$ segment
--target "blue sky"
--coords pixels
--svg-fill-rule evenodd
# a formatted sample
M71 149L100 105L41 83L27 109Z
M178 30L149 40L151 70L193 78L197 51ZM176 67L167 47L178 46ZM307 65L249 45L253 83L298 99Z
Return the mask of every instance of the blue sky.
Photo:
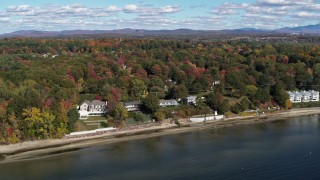
M53 31L83 29L90 30L105 30L125 28L142 29L176 29L180 28L199 29L224 29L249 28L274 29L284 27L290 27L320 23L320 0L45 0L30 0L26 1L20 0L9 0L11 1L0 2L0 33L5 33L20 30L42 30Z

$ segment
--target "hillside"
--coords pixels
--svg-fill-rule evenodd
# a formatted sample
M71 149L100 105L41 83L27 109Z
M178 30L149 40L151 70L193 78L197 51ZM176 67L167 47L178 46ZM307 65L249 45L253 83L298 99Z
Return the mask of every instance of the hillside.
M158 121L169 118L184 118L194 115L209 114L216 110L221 114L228 113L239 113L248 109L266 109L276 107L287 108L291 107L286 90L320 90L320 47L318 43L277 43L256 41L252 42L241 40L225 41L190 39L184 38L180 39L154 38L99 38L95 39L61 38L8 38L0 40L0 117L0 143L12 143L25 140L54 138L61 137L66 133L77 130L76 123L79 117L76 107L85 100L102 100L108 102L106 118L109 126L121 126L128 115L121 102L134 101L140 100L143 104L142 111ZM176 107L160 108L158 103L159 99L182 99L190 95L196 96L200 98L196 105L188 105L180 101L180 105ZM142 117L134 116L138 121Z

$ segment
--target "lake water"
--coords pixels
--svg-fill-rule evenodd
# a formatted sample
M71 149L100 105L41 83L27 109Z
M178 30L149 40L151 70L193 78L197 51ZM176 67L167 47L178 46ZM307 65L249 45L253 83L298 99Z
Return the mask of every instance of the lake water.
M175 135L170 135L146 139L104 145L87 148L77 151L29 161L6 164L0 164L0 179L58 179L62 180L67 179L291 179L320 179L320 116L297 117L290 120L285 120L249 125L240 125L232 127L189 132Z

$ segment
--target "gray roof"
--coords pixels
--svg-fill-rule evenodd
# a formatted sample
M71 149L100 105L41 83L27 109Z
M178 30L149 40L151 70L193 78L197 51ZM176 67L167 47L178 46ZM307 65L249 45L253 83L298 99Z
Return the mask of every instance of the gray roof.
M91 105L105 105L106 103L100 100L93 100L91 103Z
M90 101L86 100L82 103L80 104L83 105L85 103L89 105L90 105Z
M124 106L136 105L140 105L142 103L139 101L128 101L130 102L126 102L125 101Z
M160 103L176 103L178 102L174 99L170 99L172 100L160 100Z
M190 96L186 97L186 99L191 100L197 99L197 96Z
M86 100L80 105L83 105L85 103L89 105L89 106L92 105L96 106L97 105L101 105L99 106L103 105L106 105L106 102L99 100L94 100L90 102L91 101Z

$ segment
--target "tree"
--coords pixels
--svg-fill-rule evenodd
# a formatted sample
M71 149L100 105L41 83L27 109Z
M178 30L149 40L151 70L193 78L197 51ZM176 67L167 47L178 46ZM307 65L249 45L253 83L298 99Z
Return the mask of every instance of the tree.
M166 116L164 115L166 114L160 111L158 111L154 113L154 117L156 120L156 121L160 122L158 121L163 121L164 120Z
M112 116L113 120L113 123L117 125L119 125L123 124L123 123L128 116L128 113L126 108L120 103L119 103L113 111L109 112L110 116Z
M172 98L178 99L181 99L187 97L188 95L188 90L184 84L179 84L181 85L177 85L172 88L170 94L171 92Z
M277 91L276 92L274 96L274 99L277 101L280 106L286 108L286 109L288 108L287 105L289 104L286 104L287 100L289 100L289 96L287 92L285 90L281 89Z
M245 88L245 84L246 84L248 79L248 75L242 71L230 71L232 72L228 72L225 78L226 78L226 83L233 87L233 88L243 90Z
M320 77L320 63L318 63L314 65L313 70L315 77Z
M231 111L236 114L239 114L240 110L241 112L240 107L242 106L238 103L236 103L233 107L232 105Z
M248 98L246 97L245 97L240 101L240 104L239 108L240 106L240 111L244 111L248 109L250 104L250 102Z
M229 101L223 97L221 93L219 92L215 93L211 92L207 97L207 103L210 108L219 112L217 113L224 114L226 112L228 112L230 110Z
M75 125L76 123L79 119L79 114L76 108L71 108L73 109L69 110L67 115L68 117L68 131L70 132L74 132L75 130Z
M223 103L224 99L224 98L220 92L214 93L215 92L211 92L207 97L207 101L206 101L209 107L214 110L217 110L222 103Z
M269 102L271 99L269 88L265 87L266 88L259 88L256 93L255 98L263 103Z
M142 98L147 92L147 87L146 87L144 82L142 80L136 79L134 79L130 81L129 89L129 93L128 94L132 97L138 99Z
M52 137L53 132L55 131L52 122L54 121L55 117L51 114L47 112L41 112L40 109L33 107L31 108L24 109L22 114L24 118L24 120L27 124L26 128L27 128L28 135L31 137L35 137L39 139L46 139Z
M218 108L217 110L219 111L217 112L223 114L229 111L230 109L230 107L229 102L226 98Z
M284 108L287 109L291 109L292 105L292 103L288 98L285 102Z
M142 109L149 113L155 113L160 107L159 103L159 99L157 98L158 97L152 94L149 94L144 100L143 98L142 105Z

